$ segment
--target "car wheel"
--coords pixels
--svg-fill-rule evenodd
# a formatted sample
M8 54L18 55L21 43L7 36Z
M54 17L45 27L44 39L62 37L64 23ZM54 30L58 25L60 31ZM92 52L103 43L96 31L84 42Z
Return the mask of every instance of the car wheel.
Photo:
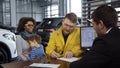
M9 58L7 53L5 49L0 47L0 64L5 63L9 62L8 61L8 57Z

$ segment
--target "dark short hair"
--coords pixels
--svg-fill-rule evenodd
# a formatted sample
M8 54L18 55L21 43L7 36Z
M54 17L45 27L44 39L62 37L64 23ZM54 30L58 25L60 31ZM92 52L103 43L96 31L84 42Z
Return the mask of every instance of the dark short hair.
M35 26L36 24L35 20L31 17L22 17L19 21L18 25L17 30L18 33L22 31L24 31L25 24L29 21L32 21Z
M107 28L114 27L118 26L117 25L118 18L116 10L112 7L107 5L102 5L100 6L96 9L94 11L91 16L91 17L96 23L96 24L100 23L100 20L103 21L103 22L106 27Z
M72 23L77 23L77 19L78 19L75 13L70 13L66 14L66 15L64 19L66 18L70 20Z

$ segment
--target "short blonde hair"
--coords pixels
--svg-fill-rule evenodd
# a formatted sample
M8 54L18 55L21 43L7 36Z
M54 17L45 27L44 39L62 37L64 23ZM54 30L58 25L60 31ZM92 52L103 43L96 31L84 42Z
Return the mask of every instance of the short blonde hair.
M77 23L78 18L76 14L74 13L70 13L66 14L66 15L64 19L67 18L68 19L73 23Z

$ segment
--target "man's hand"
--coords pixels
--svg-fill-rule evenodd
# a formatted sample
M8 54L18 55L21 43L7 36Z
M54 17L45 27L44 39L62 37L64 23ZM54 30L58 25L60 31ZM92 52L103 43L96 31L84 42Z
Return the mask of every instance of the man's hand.
M51 53L51 57L54 58L59 58L60 56L60 54L54 51Z
M66 58L72 58L73 56L73 52L71 51L67 51L64 56Z

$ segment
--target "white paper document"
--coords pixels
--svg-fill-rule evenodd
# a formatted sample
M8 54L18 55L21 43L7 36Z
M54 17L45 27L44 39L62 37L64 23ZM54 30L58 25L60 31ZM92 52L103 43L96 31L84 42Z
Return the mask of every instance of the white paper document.
M61 65L59 64L48 64L38 63L34 63L28 66L33 67L44 68L57 68Z
M73 62L79 60L79 58L74 57L70 58L66 58L62 57L60 58L56 58L59 60L61 60L69 62Z

